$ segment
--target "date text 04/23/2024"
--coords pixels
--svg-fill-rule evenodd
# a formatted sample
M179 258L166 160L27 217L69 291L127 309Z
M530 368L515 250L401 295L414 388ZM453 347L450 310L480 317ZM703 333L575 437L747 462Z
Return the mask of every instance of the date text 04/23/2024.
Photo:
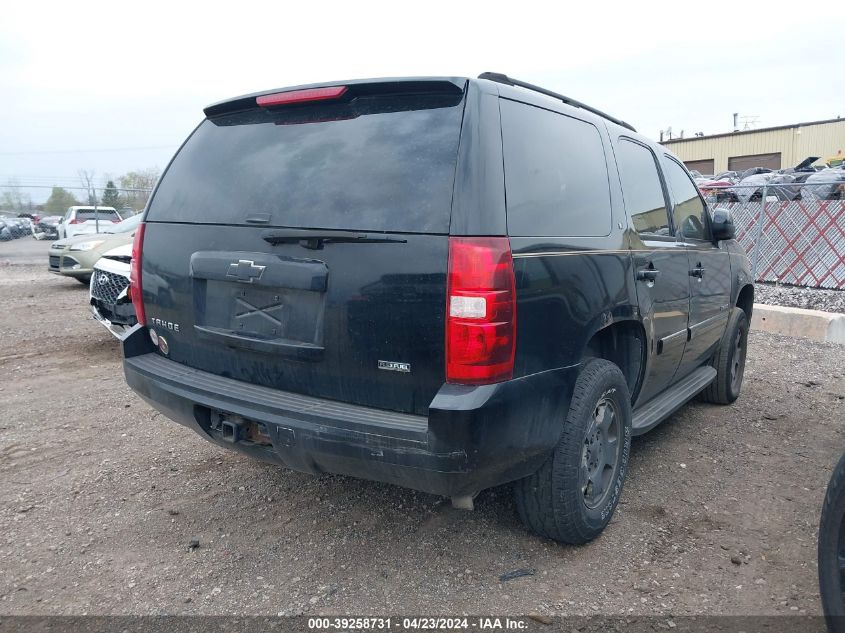
M462 629L467 630L524 630L528 628L528 622L522 618L495 617L406 617L401 618L389 617L317 617L308 619L308 629L317 631L322 630L454 630Z

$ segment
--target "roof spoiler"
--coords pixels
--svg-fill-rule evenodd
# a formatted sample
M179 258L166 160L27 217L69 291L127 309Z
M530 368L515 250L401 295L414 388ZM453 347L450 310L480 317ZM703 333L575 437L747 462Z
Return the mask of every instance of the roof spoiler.
M340 81L289 87L244 95L209 105L204 110L205 115L209 117L257 107L257 98L273 95L281 95L287 92L345 86L347 90L343 96L346 101L358 96L368 96L382 94L414 94L437 93L460 95L464 92L466 78L432 77L410 78L392 78Z
M633 126L602 111L587 105L582 102L576 100L532 84L511 78L504 74L491 72L484 72L478 76L478 78L492 81L502 84L521 87L559 100L566 104L588 111L614 123L635 132L637 132Z

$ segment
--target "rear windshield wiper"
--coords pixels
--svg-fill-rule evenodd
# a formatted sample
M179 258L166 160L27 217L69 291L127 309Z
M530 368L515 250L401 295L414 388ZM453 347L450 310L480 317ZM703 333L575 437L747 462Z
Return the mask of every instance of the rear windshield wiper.
M315 250L321 249L325 243L404 243L408 240L381 234L372 235L360 232L336 230L281 229L266 232L261 236L267 243L274 244L299 242L303 247Z

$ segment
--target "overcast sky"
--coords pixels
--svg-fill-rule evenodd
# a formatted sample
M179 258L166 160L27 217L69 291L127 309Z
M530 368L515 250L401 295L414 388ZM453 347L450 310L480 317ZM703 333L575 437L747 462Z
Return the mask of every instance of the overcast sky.
M446 2L401 3L323 2L146 2L16 3L4 9L0 30L0 187L13 177L23 184L76 185L78 169L95 170L99 179L138 168L163 167L201 118L204 105L239 94L291 85L349 78L414 75L472 75L495 70L561 92L631 122L640 131L656 139L660 130L713 133L731 131L732 113L758 117L758 127L845 116L845 87L842 56L843 10L775 3L591 2L569 8L569 3L510 2L505 4ZM30 190L35 201L44 200L50 190Z

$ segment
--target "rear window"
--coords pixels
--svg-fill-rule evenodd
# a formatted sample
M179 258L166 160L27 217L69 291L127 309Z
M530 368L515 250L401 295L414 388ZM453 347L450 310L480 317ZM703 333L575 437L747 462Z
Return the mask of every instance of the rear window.
M611 213L608 171L601 137L596 127L589 123L548 110L507 100L501 100L501 110L506 192L508 233L513 236L603 236L609 234L611 226Z
M239 224L255 214L269 214L271 225L288 227L436 233L448 233L452 195L462 116L462 93L400 96L362 96L349 103L272 110L256 109L212 117L200 125L174 159L161 181L148 210L148 220L160 221Z
M76 218L78 221L101 220L105 219L110 220L115 219L119 219L117 212L113 210L99 209L95 212L94 208L90 210L76 210Z

